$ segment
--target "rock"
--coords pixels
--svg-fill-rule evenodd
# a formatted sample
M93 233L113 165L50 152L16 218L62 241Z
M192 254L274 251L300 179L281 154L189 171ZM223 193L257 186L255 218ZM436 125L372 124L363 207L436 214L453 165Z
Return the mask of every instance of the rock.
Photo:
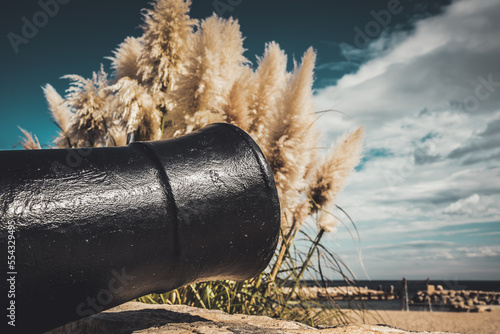
M424 294L419 292L414 298L415 303L416 302L421 303L424 301L425 296Z
M427 294L429 294L429 295L434 293L435 291L435 286L433 285L427 285Z
M444 289L442 285L437 285L436 287L436 291L440 292L444 291Z
M487 312L491 312L492 310L493 309L482 306L477 306L475 307L470 309L470 312L480 313Z
M207 310L181 305L156 305L133 302L129 302L106 311L66 325L45 334L98 334L102 333L131 334L144 334L189 333L208 334L225 333L229 334L236 333L266 333L275 334L284 333L297 334L301 333L308 334L333 334L348 333L355 334L384 333L391 334L410 333L417 334L418 332L411 332L383 325L344 326L330 327L324 326L317 329L292 321L278 320L263 316L231 315L215 310ZM436 334L440 332L432 332Z
M483 294L481 295L480 295L479 299L481 300L479 301L483 301L487 304L491 304L493 300L493 296L490 294Z
M463 300L459 300L461 301L455 301L450 305L450 309L453 311L460 312L468 312L469 310L469 306L467 306Z

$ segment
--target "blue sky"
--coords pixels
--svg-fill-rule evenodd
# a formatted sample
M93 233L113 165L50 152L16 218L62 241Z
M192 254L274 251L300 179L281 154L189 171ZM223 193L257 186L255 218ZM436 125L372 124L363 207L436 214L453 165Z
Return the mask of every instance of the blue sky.
M366 271L371 279L396 279L405 276L411 279L500 279L500 77L499 0L426 1L371 1L329 2L314 0L304 2L272 1L232 1L235 6L219 14L238 17L245 40L246 57L252 61L263 53L265 43L274 40L289 54L299 58L310 45L318 51L315 100L317 110L338 109L352 118L333 112L324 114L319 123L325 134L325 146L336 140L339 134L363 124L367 132L363 161L337 203L353 217L359 230ZM58 78L66 74L89 76L102 64L109 70L109 61L104 58L127 36L140 36L140 9L148 6L148 1L127 1L65 0L58 12L15 52L7 36L11 32L22 35L23 17L32 19L42 8L36 0L23 1L7 0L0 18L3 38L1 43L0 112L0 149L11 149L18 139L20 126L38 135L42 144L48 145L58 129L51 122L40 86L50 82L61 94L69 83ZM338 232L327 236L327 244L348 263L360 279L367 278L361 268L357 251L347 231L340 226ZM194 1L191 14L196 18L205 18L217 9L212 1Z

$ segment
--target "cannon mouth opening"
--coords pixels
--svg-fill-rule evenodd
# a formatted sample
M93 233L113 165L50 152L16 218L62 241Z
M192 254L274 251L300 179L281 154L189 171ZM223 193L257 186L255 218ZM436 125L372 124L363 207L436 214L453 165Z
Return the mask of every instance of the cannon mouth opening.
M255 141L242 129L227 123L213 123L190 134L169 140L153 142L135 142L130 145L145 146L147 151L154 156L165 186L170 206L175 213L176 256L175 267L182 268L189 264L189 271L184 284L195 282L221 279L244 280L254 277L267 267L276 249L279 237L281 215L278 195L272 171L263 153Z
M266 250L261 252L266 252L267 256L263 258L263 265L256 269L254 273L249 275L248 279L255 277L267 267L273 256L279 241L279 233L281 226L281 210L279 198L274 177L273 172L262 150L251 136L243 130L238 127L228 123L214 123L214 125L219 125L229 127L239 135L248 145L255 156L255 158L259 164L264 182L268 186L269 204L272 217L269 223L274 224L275 231L274 234L274 240L271 239L267 240L270 247Z

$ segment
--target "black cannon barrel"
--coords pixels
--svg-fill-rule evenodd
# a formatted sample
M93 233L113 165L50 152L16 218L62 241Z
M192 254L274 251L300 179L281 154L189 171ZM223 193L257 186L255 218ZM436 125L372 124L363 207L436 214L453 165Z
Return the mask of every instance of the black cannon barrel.
M218 279L245 280L256 275L266 267L274 252L279 235L280 211L276 188L271 169L257 145L243 130L228 124L213 124L194 133L170 140L151 142L136 142L124 147L83 149L60 149L0 152L0 242L4 272L2 281L3 321L9 329L24 333L43 332L77 319L85 317L149 293L164 292L195 282Z

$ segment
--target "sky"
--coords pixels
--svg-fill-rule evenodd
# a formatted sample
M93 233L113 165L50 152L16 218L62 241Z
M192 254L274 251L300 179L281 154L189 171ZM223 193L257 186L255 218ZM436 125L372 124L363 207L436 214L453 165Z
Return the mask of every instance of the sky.
M238 19L245 39L246 57L255 64L256 56L262 56L266 42L276 41L289 55L299 59L310 45L318 52L315 80L315 101L317 111L338 110L323 113L319 125L324 134L324 147L333 144L340 134L362 125L366 128L364 159L337 202L353 219L361 236L355 243L348 230L340 225L337 232L328 234L324 242L350 266L358 279L398 279L404 276L410 279L477 279L500 280L500 89L500 0L417 1L405 0L331 2L312 0L305 2L245 0L194 1L190 16L201 19L215 12L224 17L232 16ZM0 15L2 38L0 45L0 150L19 149L19 126L37 135L43 145L49 145L58 129L51 121L40 87L49 82L62 94L69 83L59 77L67 74L78 74L88 77L102 65L109 71L110 61L105 59L126 36L141 36L141 8L149 7L148 1L59 0L56 12L53 0L6 0ZM14 46L8 36L22 35L25 22L44 18L39 13L45 7L52 11L33 33L26 38L26 43Z

